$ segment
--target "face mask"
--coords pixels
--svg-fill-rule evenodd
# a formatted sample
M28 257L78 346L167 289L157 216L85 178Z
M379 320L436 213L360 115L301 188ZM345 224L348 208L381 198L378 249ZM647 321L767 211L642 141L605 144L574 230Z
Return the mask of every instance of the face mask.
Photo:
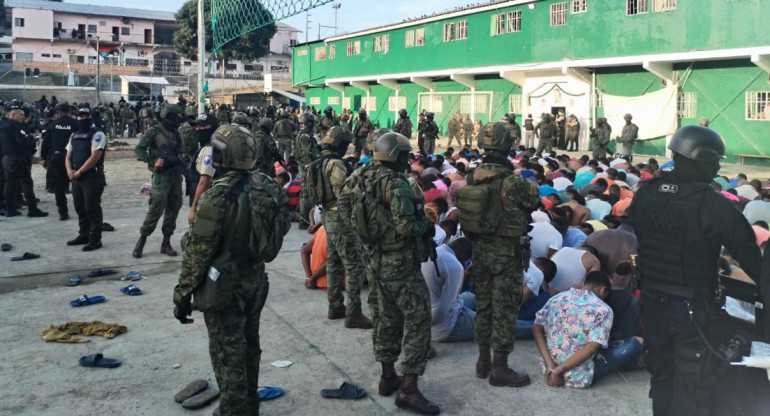
M91 119L89 118L87 119L82 119L78 120L79 129L82 130L89 130L93 124Z
M211 141L212 131L211 129L204 129L202 130L196 130L195 134L196 138L196 139L201 146L209 145L207 144Z

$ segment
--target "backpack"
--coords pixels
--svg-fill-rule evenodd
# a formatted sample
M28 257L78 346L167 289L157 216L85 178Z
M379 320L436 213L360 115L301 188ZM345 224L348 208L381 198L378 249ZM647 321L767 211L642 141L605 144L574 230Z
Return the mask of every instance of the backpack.
M289 122L285 120L280 120L275 127L276 135L280 138L286 138L291 136L293 129Z
M315 204L324 205L337 199L334 193L325 171L327 166L326 160L335 159L342 159L337 155L326 154L314 161L308 166L307 171L306 188L309 199Z
M345 205L349 207L349 216L345 216L345 208L342 212L344 217L348 218L349 224L353 232L358 235L364 244L374 245L382 241L389 229L390 217L390 209L385 204L379 192L382 187L382 182L398 176L397 174L380 176L376 178L372 169L367 168L371 165L367 164L360 170L351 175L346 182L345 191L340 197L340 206Z
M479 181L471 185L467 185L457 190L456 196L457 200L456 205L459 210L459 220L463 231L470 234L483 235L496 234L501 223L501 215L502 210L501 191L503 179L509 174L503 173Z
M294 154L297 160L301 163L309 163L319 158L320 156L320 150L314 137L313 137L306 132L300 132L297 136L294 143ZM303 136L308 136L307 139L302 139Z

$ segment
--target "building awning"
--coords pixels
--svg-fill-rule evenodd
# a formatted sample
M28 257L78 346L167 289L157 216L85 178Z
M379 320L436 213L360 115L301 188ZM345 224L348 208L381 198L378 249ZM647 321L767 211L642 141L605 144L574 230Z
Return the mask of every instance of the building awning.
M169 82L165 78L160 76L156 77L138 76L129 76L123 75L119 77L125 81L129 83L140 83L162 85L169 85Z
M273 88L271 92L274 93L284 96L294 101L296 101L300 103L305 103L305 97L300 96L280 89Z

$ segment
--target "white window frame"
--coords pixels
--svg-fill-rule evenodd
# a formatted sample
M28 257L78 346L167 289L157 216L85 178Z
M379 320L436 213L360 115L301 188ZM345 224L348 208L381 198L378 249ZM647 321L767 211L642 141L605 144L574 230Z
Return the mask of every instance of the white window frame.
M516 114L521 116L521 112L522 94L511 94L509 97L509 101L508 112Z
M25 27L25 18L20 18L16 17L15 19L14 17L14 27Z
M405 48L411 48L415 46L415 30L409 30L405 32Z
M680 118L696 118L697 112L697 92L680 92L678 96L677 107L677 116Z
M677 7L676 0L652 0L653 6L653 12L665 12L669 11L676 10Z
M521 32L521 10L515 10L513 11L507 12L506 17L506 32L508 33Z
M361 41L359 40L353 41L354 55L360 55L361 53Z
M309 105L314 106L318 105L319 107L321 104L321 97L317 96L313 97L309 97Z
M568 5L566 1L562 2L556 3L550 5L550 26L553 27L558 26L562 26L567 24L567 15Z
M770 91L746 91L746 120L755 121L770 121Z
M649 13L649 0L626 0L627 5L626 6L626 15L629 16Z
M456 40L464 40L468 38L468 21L466 20L462 20L455 23L456 31L455 41Z
M431 111L435 113L442 113L443 111L443 96L441 95L434 95L433 98L432 106L432 110Z
M380 36L375 36L373 39L373 48L374 52L381 52L382 50L382 37Z
M89 24L88 26L87 24L87 33L92 34L93 34L97 33L98 27L97 25L93 25Z
M297 56L306 56L308 53L308 49L302 49L297 51Z
M334 96L332 97L327 97L327 105L339 105L340 101L340 97L338 96Z
M352 56L353 54L354 49L353 48L353 43L352 41L348 41L346 47L347 56Z
M382 36L382 51L387 53L389 51L390 47L390 35L388 34Z
M497 36L506 33L506 21L505 14L503 13L501 14L496 14L492 15L491 30L491 36Z
M588 11L588 0L571 0L571 13L574 14L584 13Z
M314 50L315 61L321 61L326 59L326 49L325 45L320 47L316 47Z
M329 60L335 59L336 55L336 45L332 44L330 45L329 46Z
M443 40L446 44L446 42L450 42L454 40L455 32L455 27L454 22L449 22L451 23L445 23L444 25L443 36Z
M420 46L424 46L425 44L425 28L419 28L415 30L415 46L419 47Z

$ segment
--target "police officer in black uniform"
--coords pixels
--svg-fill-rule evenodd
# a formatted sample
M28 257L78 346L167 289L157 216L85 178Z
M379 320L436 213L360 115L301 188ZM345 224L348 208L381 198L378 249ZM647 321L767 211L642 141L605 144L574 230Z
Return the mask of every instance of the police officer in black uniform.
M725 143L714 130L698 126L686 126L676 132L668 147L673 153L675 168L644 184L637 193L628 211L638 240L638 262L641 290L641 322L645 337L645 360L652 377L650 394L654 416L716 415L724 393L721 375L726 367L720 356L719 339L731 338L726 327L715 325L724 315L718 294L718 260L721 247L725 246L751 278L758 282L761 259L754 232L744 216L724 197L709 187L720 168L719 161L725 155Z
M73 184L72 195L79 222L79 232L76 238L67 242L69 246L84 245L82 251L91 251L103 247L101 242L103 218L101 204L101 197L105 186L104 163L104 153L107 143L107 138L106 134L94 127L90 110L82 107L78 112L78 129L72 135L67 148L67 153L65 162L67 173Z
M49 134L47 134L42 147L43 152L43 156L47 161L47 167L53 176L53 184L56 203L58 209L60 220L65 220L69 219L67 199L66 196L70 181L65 164L67 150L66 149L72 135L79 127L78 121L73 118L71 105L64 103L59 106L60 117L48 127Z
M4 172L5 184L4 188L6 208L5 217L21 215L16 207L18 187L20 183L25 198L28 202L28 217L44 217L49 214L40 210L37 206L37 200L34 193L30 162L35 150L35 145L26 126L24 112L18 103L13 102L5 120L0 121L0 145L3 154L2 165Z

